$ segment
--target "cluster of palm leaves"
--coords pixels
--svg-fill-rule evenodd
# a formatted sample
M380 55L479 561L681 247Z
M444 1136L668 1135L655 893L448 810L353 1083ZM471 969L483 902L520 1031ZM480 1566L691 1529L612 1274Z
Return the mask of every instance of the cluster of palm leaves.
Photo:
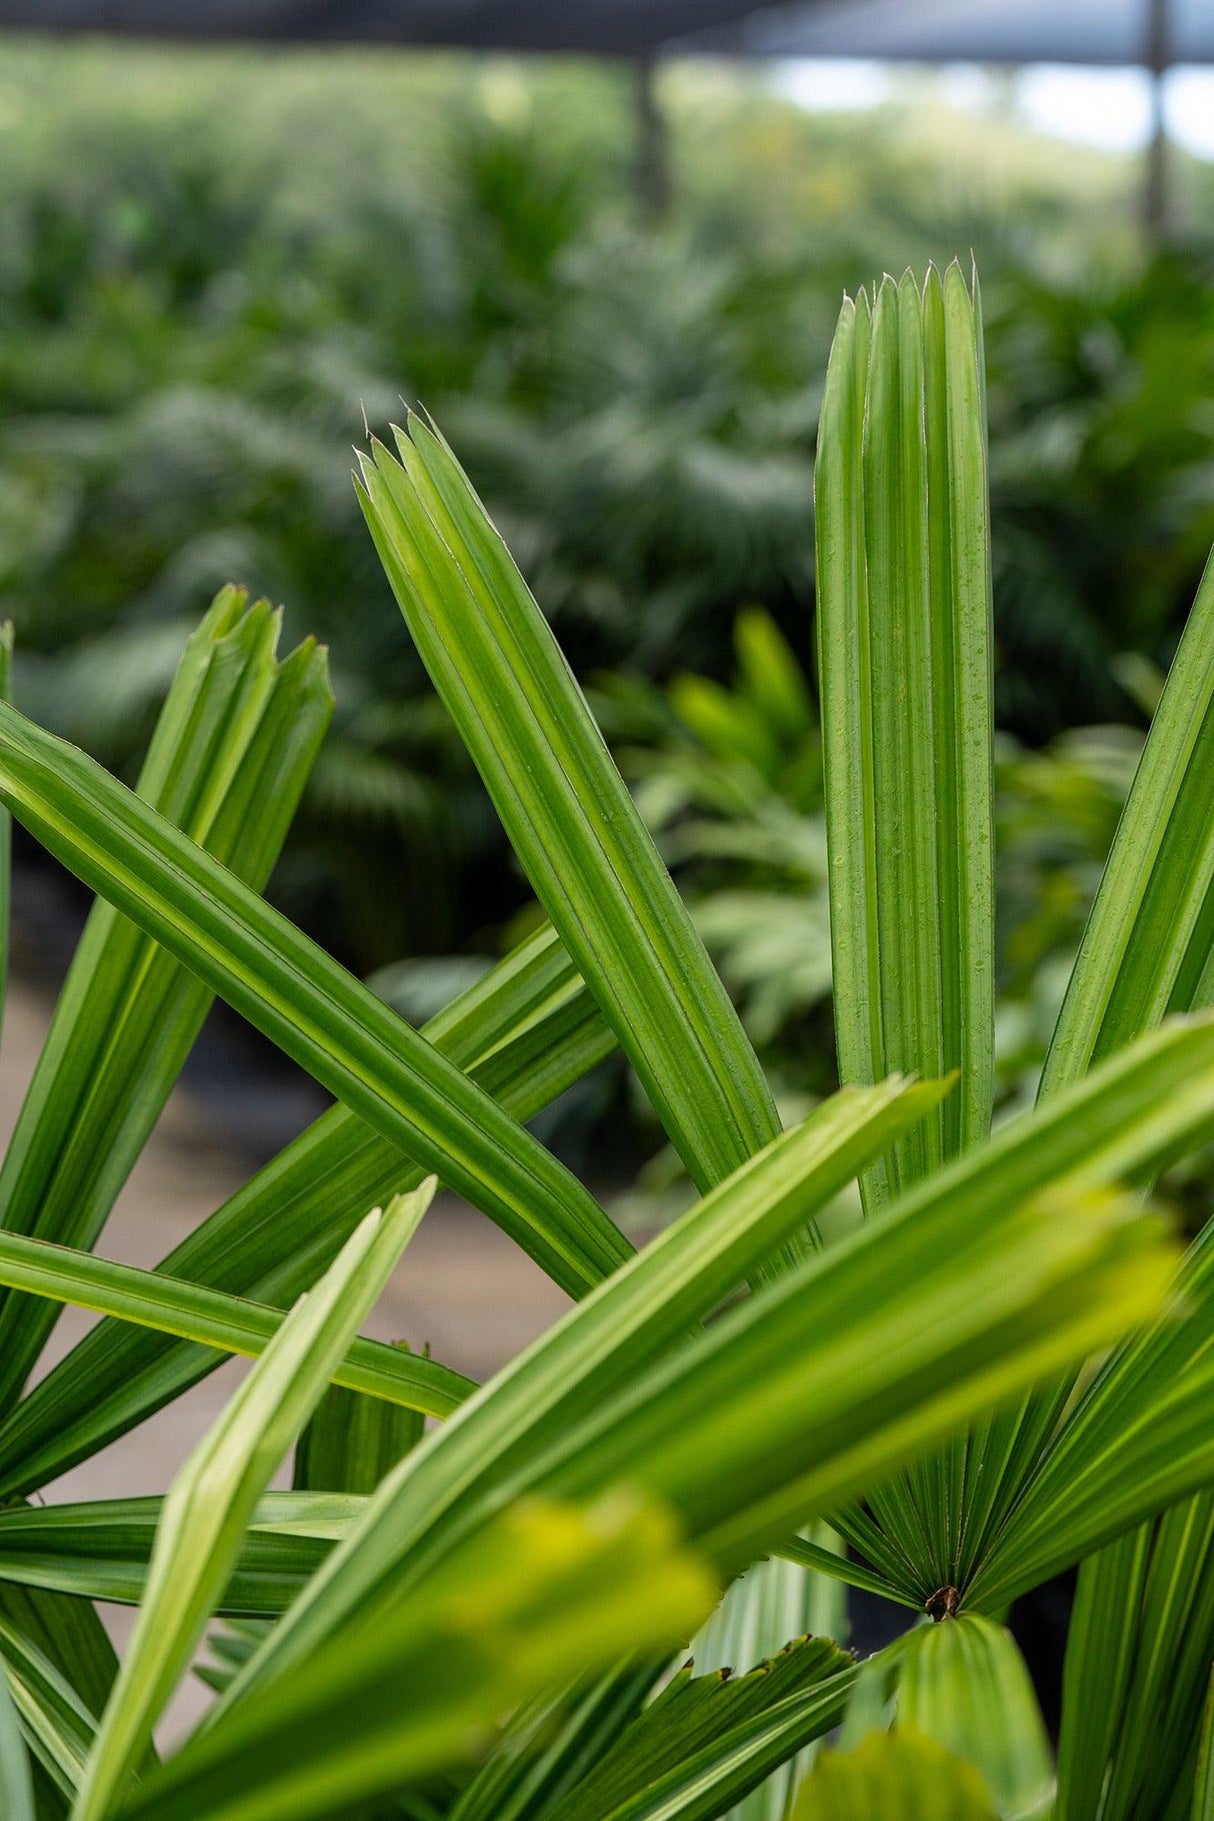
M989 545L980 325L975 294L956 267L844 304L827 381L817 479L824 765L841 1090L784 1131L758 1060L542 614L445 442L418 419L362 459L358 497L408 627L549 922L418 1031L401 1019L258 895L328 719L324 656L309 642L279 661L275 615L225 590L189 644L136 789L0 703L0 801L99 896L0 1175L0 1666L0 1786L12 1821L289 1821L383 1813L419 1821L709 1821L722 1815L837 1820L1206 1817L1214 1810L1207 1683L1214 1643L1209 1232L1182 1257L1148 1185L1214 1131L1213 839L1214 589L1201 590L1143 754L1053 1039L1037 1105L991 1133L993 900ZM151 1272L104 1261L90 1249L216 993L313 1074L336 1104ZM485 1211L575 1299L570 1313L482 1387L428 1357L358 1337L359 1326L426 1213L437 1177ZM697 1188L695 1205L638 1253L525 1122L618 1047ZM257 1363L162 1499L40 1505L34 1495L234 1353ZM1001 1617L1016 1596L1082 1560L1056 1771L1025 1669ZM840 1627L847 1582L903 1605L909 1629L863 1664L814 1630ZM213 1704L196 1730L162 1758L154 1729L216 1615ZM34 1372L61 1303L103 1318L48 1374ZM858 1176L867 1218L830 1242L816 1218ZM94 1602L138 1603L131 1643L118 1666ZM269 1487L294 1446L293 1489Z

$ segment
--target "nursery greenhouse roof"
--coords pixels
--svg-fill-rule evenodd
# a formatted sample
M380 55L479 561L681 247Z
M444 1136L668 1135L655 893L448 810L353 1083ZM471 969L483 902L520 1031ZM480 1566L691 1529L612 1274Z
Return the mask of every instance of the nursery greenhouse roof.
M799 0L792 4L759 6L752 0L203 0L0 0L0 25L162 37L330 42L358 41L526 51L572 51L637 57L699 49L757 56L857 56L927 61L1133 63L1214 62L1214 0L974 0Z

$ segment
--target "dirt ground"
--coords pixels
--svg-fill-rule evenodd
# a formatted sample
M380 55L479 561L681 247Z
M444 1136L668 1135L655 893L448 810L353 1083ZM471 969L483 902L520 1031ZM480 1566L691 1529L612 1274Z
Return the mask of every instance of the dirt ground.
M485 1218L451 1196L442 1196L427 1215L365 1331L379 1338L430 1344L434 1357L479 1379L488 1376L569 1306L566 1298L517 1247ZM121 1196L97 1250L113 1260L153 1266L252 1173L254 1164L224 1149L204 1101L179 1085ZM164 1491L179 1463L207 1428L249 1366L234 1359L146 1424L54 1483L44 1494L50 1502L134 1496ZM38 988L17 980L10 983L0 1047L0 1143L7 1143L43 1039L53 1001ZM205 1690L191 1677L171 1708L162 1737L171 1739L205 1704ZM60 1317L44 1365L61 1357L96 1319L70 1308ZM117 1639L127 1635L130 1614L114 1608L105 1615Z

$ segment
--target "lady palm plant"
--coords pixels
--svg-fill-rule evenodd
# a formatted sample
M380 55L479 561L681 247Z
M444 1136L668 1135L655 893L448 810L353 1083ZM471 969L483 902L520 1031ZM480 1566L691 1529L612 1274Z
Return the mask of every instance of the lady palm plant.
M406 1024L258 896L327 719L323 660L311 646L278 663L270 611L225 591L189 646L136 792L0 703L0 803L99 895L0 1178L0 1665L0 1789L15 1820L290 1821L375 1814L454 1821L710 1821L717 1816L1005 1818L1045 1812L1054 1769L1025 1669L1001 1619L1015 1595L1084 1557L1059 1764L1059 1816L1207 1814L1210 1752L1197 1746L1207 1669L1212 1273L1202 1237L1183 1262L1144 1187L1214 1130L1214 1022L1202 1015L1214 944L1214 849L1206 820L1214 590L1202 589L1118 835L1035 1107L991 1134L990 616L981 340L976 297L956 269L845 304L828 379L818 470L821 679L841 1089L784 1132L753 1050L536 604L442 438L417 420L362 461L359 497L408 627L550 922L419 1031ZM96 1258L91 1248L215 993L328 1087L336 1104L150 1273ZM356 1331L427 1208L436 1177L483 1209L575 1299L569 1313L486 1385ZM641 1253L526 1126L535 1113L618 1046L630 1062L700 1198ZM257 1364L163 1499L38 1506L32 1496L236 1352ZM882 1591L921 1621L864 1665L806 1625L840 1627L845 1583ZM196 1731L162 1761L155 1725L215 1615L214 1703ZM103 1318L56 1367L34 1375L56 1306L70 1301ZM815 1217L858 1176L868 1217L826 1246ZM95 1611L99 1599L141 1606L120 1669ZM796 1790L813 1746L839 1724L843 1735ZM1169 1699L1169 1751L1144 1752ZM294 1445L293 1490L267 1490Z

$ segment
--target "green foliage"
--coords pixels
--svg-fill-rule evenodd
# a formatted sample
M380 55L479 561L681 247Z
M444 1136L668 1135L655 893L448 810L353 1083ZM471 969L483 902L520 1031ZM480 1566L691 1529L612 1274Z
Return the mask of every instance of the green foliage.
M252 1298L282 1302L298 1295L335 1254L369 1203L421 1182L425 1174L340 1105L321 1117L161 1262L160 1272ZM612 1047L570 964L549 931L540 933L424 1027L437 1048L470 1072L515 1115L526 1119L576 1080ZM30 1491L115 1436L126 1432L216 1365L215 1353L164 1341L114 1320L103 1322L11 1412L0 1439L6 1491ZM396 1374L408 1370L408 1361L396 1360Z
M1214 334L1206 256L1195 251L1131 269L1125 165L1045 146L994 115L983 126L901 99L873 120L800 113L753 72L678 68L662 84L676 176L673 218L657 233L635 231L630 75L610 70L342 52L267 54L6 43L0 127L6 182L0 213L0 606L18 622L20 706L131 780L186 637L217 587L234 575L287 607L292 637L311 630L333 643L337 712L273 887L275 900L361 972L416 955L500 951L499 930L522 896L474 771L387 610L389 595L347 487L345 449L407 398L424 400L446 426L580 676L607 665L662 679L691 667L721 681L738 605L758 599L804 652L813 593L813 532L805 510L824 364L839 293L858 273L978 251L988 283L999 723L1035 744L1068 726L1126 716L1115 660L1131 649L1165 665L1214 530L1207 500Z
M0 1512L4 1581L9 1595L26 1588L132 1605L140 1602L162 1502L154 1497L56 1505L45 1509L19 1502ZM217 1611L240 1616L275 1614L283 1609L359 1512L357 1500L330 1495L271 1492L256 1504L238 1561L218 1600ZM92 1609L73 1596L54 1609L57 1622L65 1612L81 1621ZM71 1647L79 1655L78 1638Z
M502 1516L434 1576L423 1597L397 1605L390 1619L351 1626L319 1653L304 1673L252 1696L198 1735L145 1786L124 1812L151 1817L238 1816L275 1821L331 1814L336 1806L412 1784L466 1752L468 1743L526 1694L560 1679L562 1672L608 1662L623 1648L661 1642L691 1627L712 1600L712 1582L699 1564L680 1555L667 1518L643 1508L600 1506L585 1512L535 1501Z
M65 1302L232 1354L255 1356L263 1352L282 1325L281 1311L159 1274L151 1279L146 1272L38 1241L32 1241L0 1232L0 1284L60 1303ZM404 1408L436 1416L447 1416L471 1390L471 1381L424 1357L416 1358L375 1341L358 1340L334 1370L334 1382L356 1391L366 1390Z
M279 665L267 611L221 594L169 688L139 792L0 702L0 805L100 895L4 1169L0 1265L12 1354L0 1407L0 1673L0 1783L21 1821L323 1821L384 1813L414 1821L784 1821L785 1816L1028 1821L1051 1801L1051 1754L1022 1660L999 1618L1012 1598L1086 1555L1062 1729L1060 1814L1176 1820L1207 1800L1208 1575L1213 1224L1184 1255L1145 1189L1214 1134L1214 1019L1206 1007L1214 863L1201 816L1207 723L1182 711L1206 690L1213 593L1201 590L1113 842L1037 1099L991 1132L995 967L984 364L975 298L957 269L883 288L871 316L846 304L829 377L818 469L823 743L798 666L765 616L739 622L737 691L686 674L670 694L683 734L668 756L665 840L691 828L688 864L742 857L751 804L796 845L825 808L842 1085L784 1129L757 1055L539 607L446 443L414 419L391 454L374 442L358 480L374 538L422 657L551 922L417 1031L258 895L328 707L313 648ZM115 1193L174 1080L212 991L261 1027L340 1101L152 1272L93 1256ZM576 1298L567 1314L483 1386L356 1332L429 1204L436 1176L471 1197ZM638 1252L524 1122L618 1046L698 1192L684 1212ZM163 1498L39 1506L30 1496L235 1352L257 1363ZM848 1579L932 1617L862 1666L804 1626L841 1626ZM216 1616L207 1716L161 1763L155 1723ZM102 1323L26 1394L56 1302L100 1311ZM117 1667L93 1602L137 1602L133 1637ZM539 222L521 220L522 280L551 255ZM831 1206L860 1179L869 1214L840 1231ZM1056 756L1037 800L1067 799L1068 773ZM294 1489L267 1490L294 1445ZM841 1748L804 1756L843 1719ZM1073 826L1096 845L1082 790ZM1031 816L1016 863L1036 865ZM251 815L272 778L276 816Z
M1208 1492L1168 1511L1155 1526L1143 1526L1088 1560L1081 1575L1066 1657L1066 1724L1059 1746L1059 1816L1116 1817L1151 1812L1162 1789L1194 1787L1194 1759L1205 1703L1203 1683L1214 1642L1208 1562L1211 1544L1211 1504ZM1098 1686L1105 1691L1099 1703L1091 1697Z
M842 1712L857 1673L848 1655L826 1640L804 1637L789 1643L779 1654L734 1677L726 1670L696 1677L687 1664L628 1727L585 1779L576 1785L552 1813L564 1821L645 1821L646 1817L677 1814L684 1821L723 1813L734 1795L757 1783L768 1765L794 1762L795 1743L822 1737ZM785 1788L776 1791L781 1807L788 1796Z
M105 905L97 905L85 929L0 1174L5 1227L37 1238L88 1247L94 1242L166 1099L212 1001L205 986ZM280 619L264 600L249 608L241 590L223 589L187 647L136 786L138 793L257 890L263 886L281 845L332 710L324 655L308 640L281 664L275 657ZM19 1390L54 1319L49 1311L32 1312L7 1295L0 1306L0 1332L4 1341L0 1387L9 1400Z
M864 1182L870 1212L989 1131L992 1092L993 846L991 826L990 581L980 312L955 264L943 278L932 271L922 293L909 272L899 286L886 278L874 300L845 301L828 371L815 484L819 599L818 628L837 1042L841 1080L877 1080L893 1067L959 1077L958 1092L942 1103L935 1130L928 1124Z
M1214 1768L1211 1761L1211 1729L1214 1724L1214 1704L1208 1692L1203 1718L1192 1814L1192 1821L1206 1821L1214 1811Z
M368 1215L320 1283L293 1310L224 1413L179 1472L165 1497L136 1625L77 1792L73 1813L82 1821L106 1815L118 1805L151 1740L153 1726L190 1659L237 1558L243 1534L276 1467L317 1405L334 1367L382 1289L431 1200L435 1182Z
M4 1813L14 1821L35 1821L34 1795L30 1767L25 1745L20 1733L17 1717L6 1681L0 1677L0 1747L0 1796L3 1800Z
M657 855L541 612L446 446L415 419L398 437L399 463L380 447L362 467L360 495L378 549L414 639L485 782L516 852L565 946L586 980L700 1190L716 1184L780 1130L769 1090L722 986Z
M421 1440L425 1428L424 1413L339 1386L335 1377L296 1444L293 1483L297 1490L344 1492L357 1495L369 1494L404 1454Z
M727 684L684 671L663 691L634 678L599 678L593 698L642 812L690 910L693 921L718 966L783 1105L788 1104L809 1069L818 1092L834 1086L832 1066L817 1062L829 1043L825 1022L831 983L825 832L821 809L821 748L817 713L801 663L769 614L755 605L741 612L734 627L734 672Z
M0 727L0 795L22 799L26 823L52 852L216 990L379 1132L426 1168L442 1156L446 1180L524 1241L561 1285L577 1294L628 1254L628 1246L586 1190L486 1093L240 881L88 760L7 710L13 719ZM226 942L220 932L239 926L240 942Z
M724 1673L762 1663L774 1646L801 1635L828 1635L843 1642L848 1636L848 1593L841 1582L821 1574L803 1574L796 1564L776 1554L754 1566L730 1585L708 1624L692 1642L693 1659L703 1670L719 1664ZM794 1756L784 1756L779 1768L727 1810L733 1821L763 1821L784 1816L793 1793L815 1758L817 1742L813 1740ZM811 1527L818 1547L836 1551L843 1546L827 1525Z

